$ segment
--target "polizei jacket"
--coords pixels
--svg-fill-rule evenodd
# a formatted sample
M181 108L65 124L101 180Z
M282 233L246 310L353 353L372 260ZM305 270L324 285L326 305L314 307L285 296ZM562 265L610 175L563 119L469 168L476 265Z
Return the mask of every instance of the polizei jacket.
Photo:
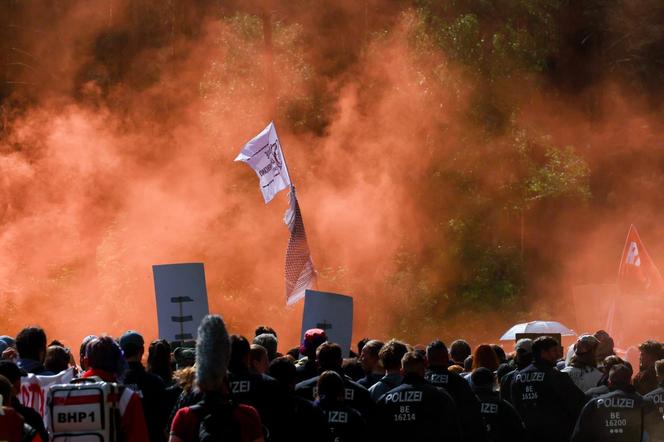
M452 398L445 392L426 382L424 378L412 374L408 374L404 377L403 384L391 390L379 399L375 417L376 421L373 427L377 429L376 441L436 442L457 442L461 440L461 435L458 412Z
M534 442L568 442L577 418L586 400L585 396L582 391L577 388L568 375L560 372L544 361L532 364L515 374L512 382L511 389L512 402L524 421L526 429L526 440Z
M661 441L664 434L664 422L655 405L650 401L642 397L632 387L624 389L619 389L590 400L583 409L575 428L572 438L572 442L595 442L611 441L620 442Z

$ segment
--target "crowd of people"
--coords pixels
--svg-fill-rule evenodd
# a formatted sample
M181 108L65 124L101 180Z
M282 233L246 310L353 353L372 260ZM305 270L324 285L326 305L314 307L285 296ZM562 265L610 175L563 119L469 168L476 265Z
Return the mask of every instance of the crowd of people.
M37 411L20 403L21 379L29 374L52 375L73 369L79 378L121 384L115 440L133 442L246 441L387 441L532 442L651 441L664 440L664 345L651 340L640 345L638 367L615 354L611 337L604 331L581 336L565 355L559 341L549 336L519 340L508 355L499 345L481 344L474 349L464 340L453 341L449 347L440 340L413 346L398 340L363 339L351 353L328 339L324 330L314 328L305 333L301 346L280 354L277 333L271 327L258 327L253 338L229 334L221 316L209 315L200 323L197 342L176 344L157 339L147 346L141 334L130 330L117 339L107 336L87 336L80 345L78 359L58 340L47 345L46 333L39 327L24 328L16 337L0 336L0 441L53 441L53 431Z

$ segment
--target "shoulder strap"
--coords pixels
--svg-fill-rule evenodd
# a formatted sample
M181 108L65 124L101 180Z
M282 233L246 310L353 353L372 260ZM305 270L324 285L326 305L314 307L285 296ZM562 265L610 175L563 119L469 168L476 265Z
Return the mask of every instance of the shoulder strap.
M189 410L194 413L200 418L202 418L206 416L209 412L205 406L200 402L194 405L190 406L189 405Z
M120 403L124 394L127 389L124 385L116 383L110 383L111 387L111 394L114 396L115 400L111 402L112 409L111 414L113 420L110 429L112 433L114 433L115 438L110 439L120 442L124 442L126 440L126 436L123 430L122 423L122 412L120 407Z

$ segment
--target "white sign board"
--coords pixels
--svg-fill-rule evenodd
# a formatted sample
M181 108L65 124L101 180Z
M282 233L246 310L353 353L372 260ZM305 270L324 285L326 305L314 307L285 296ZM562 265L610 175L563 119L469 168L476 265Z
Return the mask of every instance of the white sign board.
M193 340L197 339L197 329L203 317L209 313L204 267L203 263L188 263L183 264L153 265L153 271L157 306L159 337L171 342Z
M323 329L326 333L329 341L340 345L345 357L349 355L351 348L353 321L353 297L332 293L321 292L312 290L306 290L301 336L302 339L306 331L313 328Z

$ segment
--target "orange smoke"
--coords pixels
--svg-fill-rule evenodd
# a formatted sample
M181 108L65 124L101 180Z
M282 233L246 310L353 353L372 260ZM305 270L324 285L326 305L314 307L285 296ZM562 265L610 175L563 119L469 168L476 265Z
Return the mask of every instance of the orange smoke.
M646 238L657 238L655 179L655 164L635 169L651 187L642 193L629 176L617 175L616 195L602 195L606 182L591 183L602 199L618 201L599 212L595 206L576 202L535 209L525 225L526 267L545 254L556 255L559 266L543 276L532 275L523 305L507 314L491 310L447 317L448 281L463 272L446 251L452 209L471 205L441 178L456 167L460 143L481 143L479 135L470 134L467 109L476 81L425 41L413 48L414 12L399 14L377 2L366 12L367 27L380 23L391 31L359 42L310 10L296 20L273 23L273 92L266 76L261 16L241 13L219 17L218 12L201 5L171 28L145 28L144 21L156 9L147 2L110 1L105 9L82 4L55 11L52 24L27 6L10 16L30 29L41 26L39 35L23 30L16 39L31 55L16 55L40 60L39 68L7 72L16 81L3 105L0 138L0 263L0 302L9 307L0 316L0 330L11 335L27 324L41 324L50 336L75 347L84 335L138 329L151 339L157 334L151 264L204 261L211 309L224 315L234 332L249 334L257 324L272 324L280 334L283 350L297 343L302 307L285 308L283 264L288 232L281 219L288 203L285 194L264 206L253 171L232 161L239 149L271 120L271 91L276 98L276 123L300 202L321 289L355 296L355 337L400 335L410 341L465 336L470 340L495 341L500 332L519 320L558 318L576 323L568 298L572 284L607 281L617 265L627 225L636 221L656 263L663 262L662 246ZM607 155L643 154L661 131L656 118L619 91L601 96L604 115L591 121L568 101L535 92L535 84L522 83L518 121L549 134L558 145L572 144L591 166L608 161ZM481 158L478 166L487 189L504 184L511 172L494 169ZM496 227L510 238L519 232L514 219L500 218ZM338 13L360 17L352 2L343 2ZM416 306L432 312L419 328ZM626 194L639 194L625 211ZM440 296L432 300L421 294L435 290ZM178 13L165 9L167 24ZM428 246L434 243L444 252L434 254ZM325 57L331 51L343 52L344 57ZM499 148L500 136L486 144Z

